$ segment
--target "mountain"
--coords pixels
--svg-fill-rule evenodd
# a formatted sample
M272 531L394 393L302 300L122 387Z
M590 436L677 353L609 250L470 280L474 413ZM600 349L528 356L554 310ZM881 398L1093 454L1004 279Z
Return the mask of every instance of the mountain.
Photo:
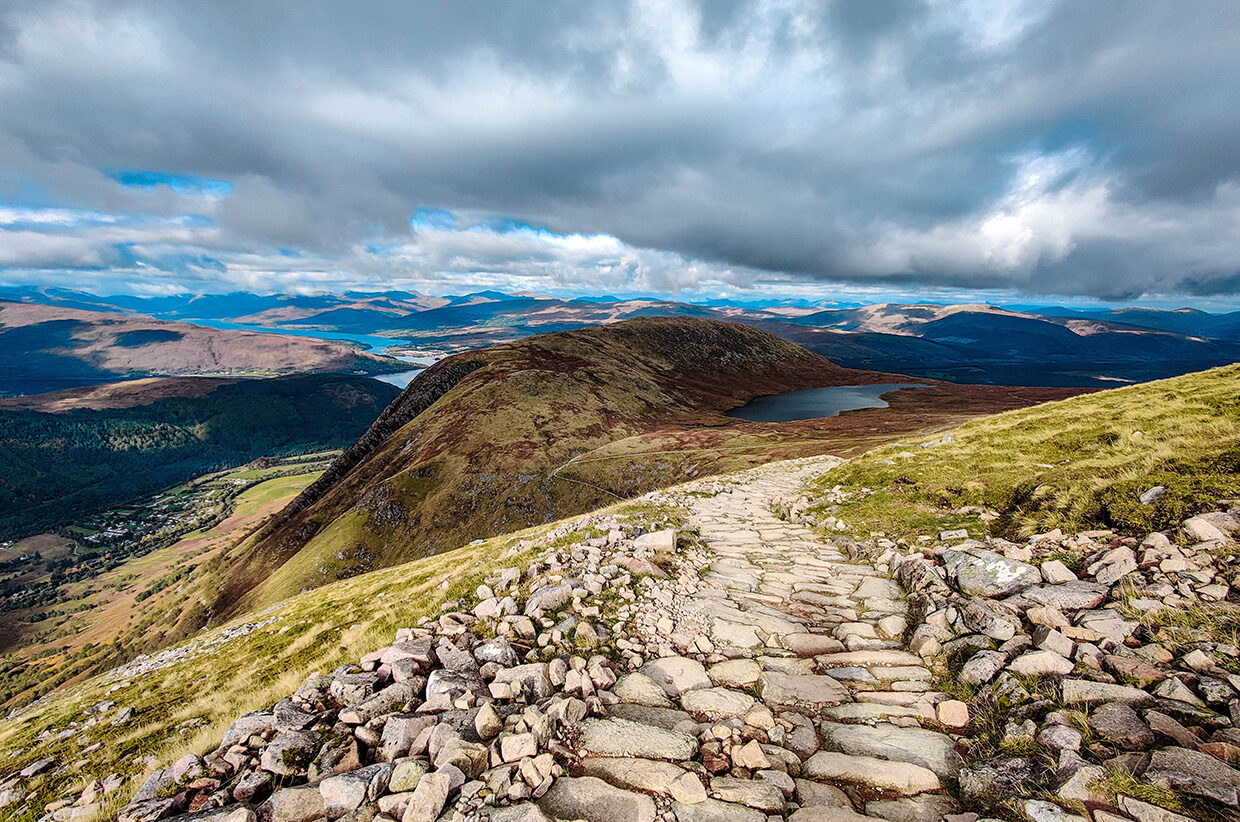
M363 376L306 375L268 379L186 378L150 379L0 401L0 541L44 531L213 470L243 464L259 457L343 447L353 442L399 392L393 386Z
M755 396L818 385L883 382L885 375L851 372L809 352L749 327L692 319L648 319L545 335L447 358L424 371L325 475L285 509L282 518L246 557L235 558L221 590L222 603L230 603L265 578L263 596L290 591L456 547L473 539L552 520L617 496L631 496L673 478L658 474L658 460L635 460L606 487L557 476L557 468L599 447L659 429L728 424L721 412Z
M268 375L308 372L381 373L409 368L394 359L373 355L344 344L307 337L210 328L180 322L172 323L141 316L0 300L0 394L24 394L135 377L165 375Z
M231 557L214 612L226 612L379 567L459 547L469 541L547 521L678 481L788 456L851 450L861 443L944 424L951 414L975 415L989 409L1026 405L1058 394L940 385L904 392L929 396L895 400L897 411L879 416L842 417L771 426L738 422L721 413L757 396L816 386L908 382L903 376L846 369L756 328L710 320L682 317L635 319L597 327L547 334L446 358L420 374L356 444L282 513L245 553Z
M942 306L881 304L853 309L834 309L778 320L759 321L759 325L847 366L886 370L969 383L1097 386L1162 378L1240 361L1240 339L1178 332L1091 317L1042 315L981 305ZM1227 323L1199 323L1200 331L1226 329ZM1132 312L1158 318L1175 312Z
M1126 325L1130 327L1156 329L1179 334L1235 341L1240 341L1240 312L1213 314L1195 309L1184 308L1167 311L1136 308L1091 311L1056 308L1042 310L1047 316L1062 317L1066 319L1078 318Z

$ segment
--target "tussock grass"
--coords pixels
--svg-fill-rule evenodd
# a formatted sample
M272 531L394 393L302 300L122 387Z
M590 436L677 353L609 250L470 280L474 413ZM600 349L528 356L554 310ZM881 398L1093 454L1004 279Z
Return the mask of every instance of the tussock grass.
M1202 801L1185 796L1173 790L1149 785L1141 782L1127 772L1111 769L1107 769L1101 779L1091 786L1111 796L1122 794L1188 817L1199 820L1213 820L1218 818L1216 810L1210 808Z
M1174 378L1096 393L969 421L952 432L953 441L922 448L920 443L880 447L821 478L819 492L838 484L858 494L840 506L820 506L820 511L841 517L856 530L882 531L890 536L907 536L966 526L973 537L991 533L1017 538L1059 527L1069 531L1105 526L1133 534L1168 527L1195 513L1214 508L1217 499L1240 497L1240 364ZM984 505L1001 513L992 524L950 513L965 505ZM1152 506L1140 505L1137 495L1153 485L1164 485L1168 492Z
M1163 608L1145 612L1141 612L1129 606L1123 607L1120 612L1127 618L1138 620L1152 641L1170 648L1178 648L1185 652L1195 643L1213 643L1240 646L1240 606L1230 602L1207 603L1201 602L1175 608ZM1218 664L1233 673L1240 674L1240 661L1224 654L1214 654Z

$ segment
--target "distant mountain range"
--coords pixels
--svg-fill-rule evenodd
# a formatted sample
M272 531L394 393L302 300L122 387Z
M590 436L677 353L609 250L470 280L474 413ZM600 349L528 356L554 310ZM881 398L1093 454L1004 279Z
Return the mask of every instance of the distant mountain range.
M804 346L845 367L871 369L960 382L1017 385L1104 386L1163 377L1240 361L1240 313L1214 314L1188 309L1170 311L1132 308L1107 311L1078 311L1059 307L1019 312L987 305L877 305L846 309L797 306L754 308L723 301L705 305L665 300L600 298L567 299L490 291L443 297L400 291L302 295L235 294L166 297L98 296L64 289L0 289L0 298L95 312L141 313L165 320L233 323L281 331L382 336L409 342L410 347L462 351L542 333L643 317L682 316L731 321L756 326Z

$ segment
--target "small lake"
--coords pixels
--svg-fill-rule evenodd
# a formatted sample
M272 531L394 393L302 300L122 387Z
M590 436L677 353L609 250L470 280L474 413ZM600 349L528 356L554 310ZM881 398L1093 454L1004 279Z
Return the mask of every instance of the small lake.
M922 384L876 384L868 385L834 386L793 391L777 395L758 397L745 405L725 412L728 417L754 422L782 422L833 417L844 411L868 408L888 408L888 403L881 399L880 395L903 388L928 387Z
M393 385L399 388L403 389L419 374L425 369L420 367L413 370L384 374L380 374L372 375L374 379Z

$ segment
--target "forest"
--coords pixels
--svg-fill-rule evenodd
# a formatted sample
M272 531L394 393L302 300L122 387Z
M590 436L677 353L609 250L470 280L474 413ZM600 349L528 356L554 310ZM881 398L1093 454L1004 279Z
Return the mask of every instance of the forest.
M0 409L0 540L10 540L42 532L208 472L237 466L261 456L279 456L347 446L359 437L398 392L393 386L363 376L307 375L269 379L251 379L225 384L199 397L166 397L137 407L101 410L77 409L59 413Z

